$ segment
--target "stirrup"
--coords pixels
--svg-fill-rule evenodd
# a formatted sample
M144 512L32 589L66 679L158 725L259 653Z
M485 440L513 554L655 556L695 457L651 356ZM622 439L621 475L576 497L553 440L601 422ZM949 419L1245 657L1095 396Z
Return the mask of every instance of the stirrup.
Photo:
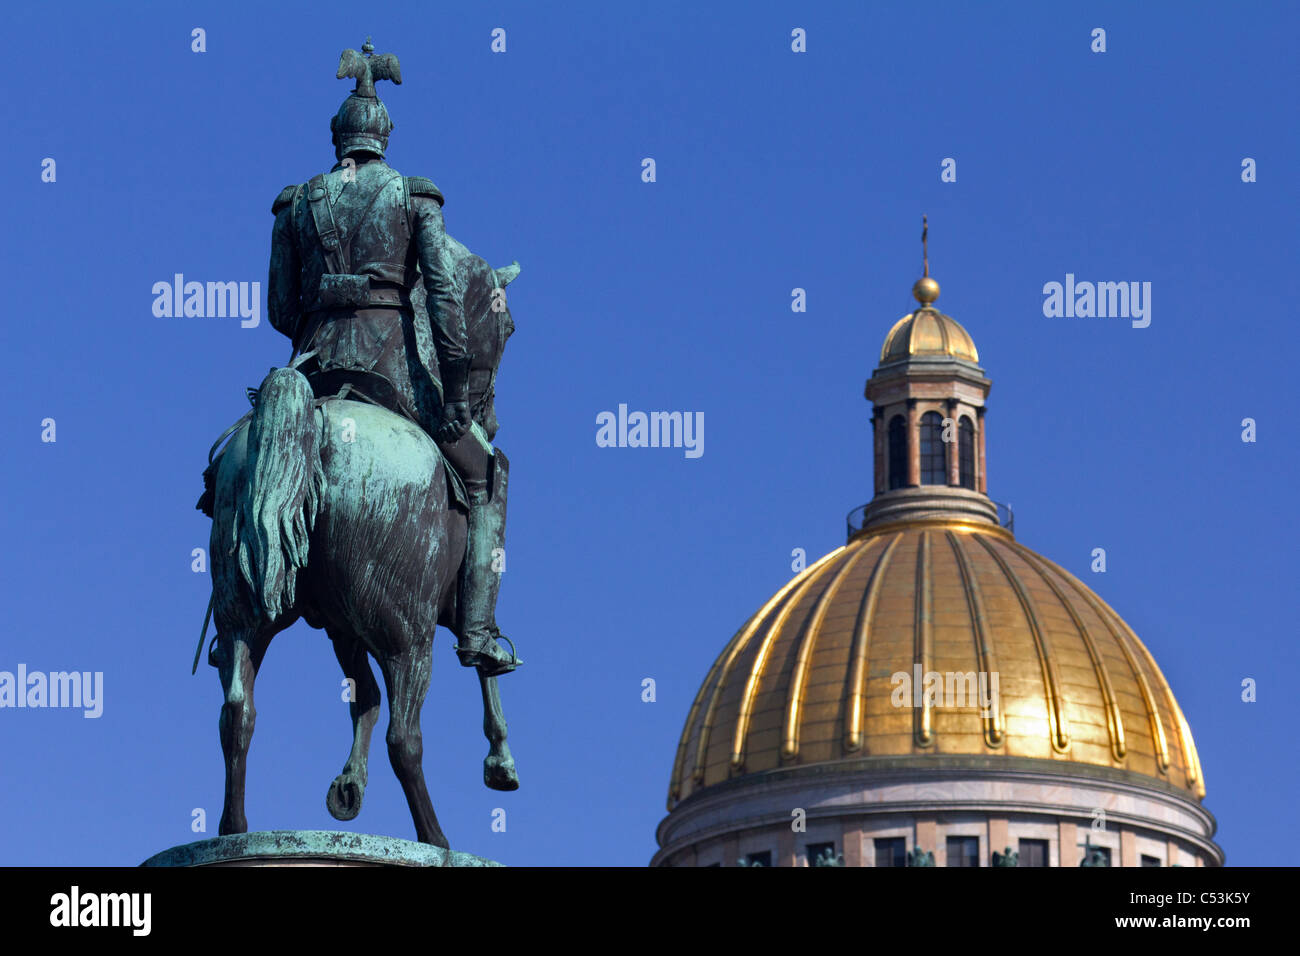
M463 666L476 667L484 677L497 677L513 671L524 662L518 658L513 641L498 630L489 638L496 641L505 640L510 646L510 657L508 661L494 656L483 648L472 649L456 645L454 648Z

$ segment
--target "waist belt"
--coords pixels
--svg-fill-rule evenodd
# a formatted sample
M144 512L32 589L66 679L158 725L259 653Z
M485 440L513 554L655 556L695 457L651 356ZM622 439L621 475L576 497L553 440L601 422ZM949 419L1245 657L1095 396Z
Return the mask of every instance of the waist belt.
M373 279L370 282L369 306L386 305L407 308L411 308L410 291L398 283Z
M362 300L349 305L337 304L318 305L318 307L307 311L307 317L316 317L349 314L361 309L374 308L390 308L398 310L412 310L412 305L409 290L397 283L370 278Z

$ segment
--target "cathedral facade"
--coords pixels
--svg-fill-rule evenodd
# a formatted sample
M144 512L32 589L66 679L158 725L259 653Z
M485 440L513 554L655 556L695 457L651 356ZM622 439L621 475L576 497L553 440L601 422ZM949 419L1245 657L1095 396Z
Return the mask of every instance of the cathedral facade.
M680 737L653 865L1044 866L1219 866L1214 817L1203 806L1205 782L1190 728L1152 655L1119 615L1077 577L1016 541L1012 516L987 496L985 406L990 386L969 333L934 307L940 289L927 270L912 292L920 305L891 328L864 394L873 404L874 498L849 516L846 543L806 568L763 604L725 646L699 688Z

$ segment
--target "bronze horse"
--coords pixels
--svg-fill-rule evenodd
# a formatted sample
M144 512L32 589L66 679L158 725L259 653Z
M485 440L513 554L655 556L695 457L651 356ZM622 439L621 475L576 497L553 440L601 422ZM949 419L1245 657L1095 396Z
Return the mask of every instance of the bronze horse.
M216 633L209 659L218 668L225 697L219 721L226 773L220 835L247 832L244 802L247 755L255 723L254 682L271 639L301 617L312 627L324 629L353 692L350 708L354 739L345 767L327 790L327 809L339 821L358 815L366 786L369 745L380 707L379 691L366 655L374 656L384 677L390 713L387 740L390 761L404 791L420 842L447 847L424 781L420 713L430 685L434 629L454 622L458 573L466 551L467 520L450 502L445 459L421 427L383 406L344 398L316 399L308 379L290 366L272 370L260 387L250 421L237 428L215 466L211 547ZM517 264L497 270L455 243L463 253L459 277L472 351L490 347L476 338L501 335L498 317L491 315L494 294L519 273ZM480 676L485 734L491 747L484 763L484 784L495 790L517 790L518 782L496 679Z

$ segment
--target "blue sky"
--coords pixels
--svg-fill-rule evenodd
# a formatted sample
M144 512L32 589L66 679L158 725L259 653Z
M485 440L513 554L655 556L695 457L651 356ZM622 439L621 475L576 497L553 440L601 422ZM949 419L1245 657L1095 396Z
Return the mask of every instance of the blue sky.
M1295 863L1296 540L1296 240L1295 9L1281 4L712 4L438 5L232 4L59 4L11 13L10 35L33 64L4 100L7 264L3 599L0 669L103 671L105 713L95 721L68 710L0 710L0 863L131 864L192 838L191 810L203 807L214 836L223 793L216 672L188 673L210 585L189 555L207 544L209 522L194 509L208 446L247 406L243 393L289 353L268 322L242 329L238 319L154 318L151 285L172 278L265 282L274 196L333 163L327 122L352 85L333 78L339 52L366 39L401 57L404 85L379 90L395 121L388 161L442 187L448 231L495 264L522 263L510 300L516 326L498 381L499 444L512 458L508 564L498 616L528 664L501 683L523 789L505 796L482 788L478 685L440 634L425 721L425 773L452 846L514 864L643 865L653 853L678 735L699 682L736 627L789 577L792 548L817 557L842 543L844 514L871 497L869 405L861 396L886 331L910 306L924 212L941 307L971 331L993 385L988 414L989 494L1016 507L1018 539L1076 573L1124 616L1155 655L1193 728L1229 865ZM337 665L323 634L300 624L274 641L259 679L247 803L251 828L347 829L412 837L413 828L378 732L363 814L339 825L323 804L351 740ZM1152 282L1152 323L1044 317L1042 286L1065 278ZM705 452L596 447L596 415L618 408L704 412ZM1088 571L1092 548L1107 549L1107 573ZM939 181L944 157L957 159L957 182ZM790 311L793 288L807 289L807 313ZM1242 679L1258 681L1258 702L1241 702ZM790 51L793 28L807 30L807 53ZM1240 441L1244 417L1257 420L1258 442ZM495 27L506 28L507 53L489 51ZM1093 28L1106 29L1106 53L1090 52ZM641 701L642 678L657 680L657 702ZM191 53L192 28L205 29L207 52ZM641 182L642 158L655 158L657 182ZM1257 161L1257 183L1241 182L1243 158ZM490 830L495 807L507 809L506 833ZM57 442L40 441L44 418L56 419ZM41 182L43 158L56 159L57 181Z

